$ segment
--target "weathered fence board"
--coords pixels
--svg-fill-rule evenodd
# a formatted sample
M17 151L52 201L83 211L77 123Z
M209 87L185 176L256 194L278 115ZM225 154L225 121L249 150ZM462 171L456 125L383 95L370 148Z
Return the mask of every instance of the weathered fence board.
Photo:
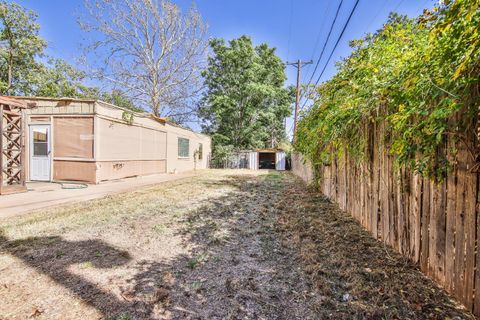
M478 316L480 316L480 257L477 253L480 233L479 212L479 182L477 170L472 170L475 165L475 160L470 151L474 147L465 145L465 141L459 141L449 136L439 151L453 164L445 180L438 182L418 175L409 170L395 168L394 157L387 152L387 148L382 144L383 128L382 124L369 127L368 144L366 159L362 164L358 164L346 154L332 160L331 164L318 168L318 186L327 197L338 203L339 207L347 211L378 239L390 245L419 265L420 269L443 287ZM292 167L308 165L293 160Z
M473 300L471 297L474 287L475 258L476 228L477 216L476 211L477 189L477 176L473 174L467 173L466 177L467 177L465 185L466 189L465 194L465 227L466 225L465 234L465 274L463 288L463 295L466 307L470 309L473 307ZM473 167L472 159L469 157L467 161L467 170Z

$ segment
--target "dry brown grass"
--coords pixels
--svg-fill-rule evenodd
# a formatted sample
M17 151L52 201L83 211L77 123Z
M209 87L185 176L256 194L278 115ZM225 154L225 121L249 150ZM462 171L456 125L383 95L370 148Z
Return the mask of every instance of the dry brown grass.
M309 190L300 182L295 179L286 182L289 191L276 206L279 217L279 229L288 246L298 252L304 269L315 287L315 294L321 299L317 309L319 318L352 319L474 319L473 315L468 312L460 305L449 298L445 292L428 279L407 259L375 239L351 217L314 190Z
M419 318L470 317L449 300L447 296L398 255L390 251L388 259L384 247L370 237L352 220L316 194L308 192L303 184L288 174L225 170L202 171L192 178L168 182L152 187L91 201L36 212L26 216L0 221L0 319L237 319L406 318L415 319Z

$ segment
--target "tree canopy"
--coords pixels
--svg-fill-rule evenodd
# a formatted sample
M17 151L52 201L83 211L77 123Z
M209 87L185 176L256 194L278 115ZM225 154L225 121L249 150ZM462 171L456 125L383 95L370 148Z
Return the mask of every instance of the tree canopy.
M84 85L87 75L62 59L47 57L44 53L47 43L39 34L40 26L37 22L37 15L33 12L22 7L17 4L0 1L0 94L34 96L63 97L100 99L134 111L142 111L144 110L134 105L131 99L120 92L115 90L109 91L103 91L96 87Z
M25 87L29 85L29 80L33 75L38 66L35 60L37 56L42 54L47 42L39 36L39 31L40 27L36 20L37 16L33 11L29 11L14 3L8 3L4 1L0 1L0 93L5 94L16 94L20 91L25 90Z
M319 86L316 99L310 110L302 115L297 134L297 142L295 148L303 153L315 164L329 162L332 156L346 151L361 161L365 155L365 146L368 140L364 127L376 122L385 124L385 145L390 154L394 155L398 166L405 165L425 175L435 175L449 166L438 165L447 160L437 158L438 148L450 134L460 140L465 140L467 130L472 130L472 123L478 112L479 95L480 47L480 13L477 0L447 1L442 7L426 12L417 19L410 19L393 14L380 31L350 43L355 50L348 58L338 64L338 73L328 81ZM455 113L459 119L453 128L448 121Z
M169 117L180 123L188 121L195 112L202 83L200 74L205 65L208 43L206 36L207 27L200 14L193 6L183 13L180 7L169 0L85 0L87 16L80 18L82 28L88 33L86 60L90 67L93 76L111 85L111 87L138 102L142 107L158 116Z
M291 114L291 105L294 96L292 88L285 88L284 83L286 79L285 70L285 65L275 53L275 48L271 48L266 44L254 46L251 39L245 36L226 42L222 39L215 39L210 42L212 54L208 61L208 66L203 74L205 81L206 89L200 108L200 116L205 122L202 129L213 136L214 148L223 147L228 147L232 149L246 149L251 148L274 147L285 140L284 119Z

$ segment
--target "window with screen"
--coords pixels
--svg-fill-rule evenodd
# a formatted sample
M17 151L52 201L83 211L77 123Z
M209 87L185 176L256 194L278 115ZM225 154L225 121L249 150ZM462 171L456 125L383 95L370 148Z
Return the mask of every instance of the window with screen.
M203 147L202 143L199 143L198 152L198 159L201 160L202 160L203 156Z
M181 158L188 158L189 156L189 139L183 138L178 138L178 157Z

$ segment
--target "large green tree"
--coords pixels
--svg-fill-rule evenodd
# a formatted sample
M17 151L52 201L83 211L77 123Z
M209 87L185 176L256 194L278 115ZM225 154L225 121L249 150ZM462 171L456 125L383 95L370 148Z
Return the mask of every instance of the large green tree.
M225 43L224 39L213 39L210 44L213 54L209 59L207 70L203 72L206 89L199 111L204 122L203 127L204 131L212 135L215 149L219 149L226 146L232 149L245 149L249 148L274 147L286 139L284 124L284 119L291 114L291 104L293 100L293 89L285 87L285 65L275 53L275 48L271 48L266 44L254 46L251 39L247 36L243 36Z
M14 3L9 3L4 1L0 1L0 94L15 94L23 88L28 85L28 80L33 70L37 69L38 66L35 57L41 54L46 46L46 42L39 36L39 31L40 27L36 20L36 13L26 10L22 7Z
M0 94L34 96L63 97L98 99L135 111L143 111L143 109L136 107L130 99L118 91L103 91L96 87L84 85L88 75L61 59L46 57L43 53L47 42L39 36L40 25L36 22L37 16L34 12L26 9L14 3L10 3L0 0Z
M107 91L101 90L97 87L84 85L88 75L61 59L50 58L46 64L38 64L36 72L31 74L27 82L29 84L21 94L52 97L70 97L77 98L98 99L134 111L143 112L144 110L134 105L133 101L118 90Z

